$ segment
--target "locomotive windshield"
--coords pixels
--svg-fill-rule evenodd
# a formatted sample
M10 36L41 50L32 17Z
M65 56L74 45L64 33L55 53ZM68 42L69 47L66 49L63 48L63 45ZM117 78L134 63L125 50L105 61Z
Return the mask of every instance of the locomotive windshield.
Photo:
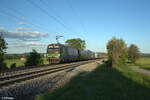
M60 47L57 45L50 45L49 44L48 49L58 49Z
M47 51L47 56L50 57L58 57L59 55L59 46L57 45L49 45Z

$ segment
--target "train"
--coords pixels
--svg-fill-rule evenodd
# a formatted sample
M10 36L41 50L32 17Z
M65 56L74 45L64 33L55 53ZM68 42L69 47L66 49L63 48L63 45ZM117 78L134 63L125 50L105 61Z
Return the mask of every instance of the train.
M101 58L102 54L99 52L93 52L89 50L84 50L76 48L70 47L72 46L68 46L58 43L56 44L49 44L47 47L46 59L50 62L48 63L57 63L70 62L77 61L88 60Z

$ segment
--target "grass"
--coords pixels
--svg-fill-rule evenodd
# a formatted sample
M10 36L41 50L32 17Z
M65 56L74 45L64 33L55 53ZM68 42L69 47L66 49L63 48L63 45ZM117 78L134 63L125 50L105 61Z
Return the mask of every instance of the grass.
M6 63L8 68L10 68L10 66L14 63L16 63L16 67L19 67L24 66L24 61L22 61L19 59L8 59L4 61L6 62L4 63Z
M63 86L55 90L50 94L43 95L37 96L39 98L36 100L150 100L150 79L149 77L145 75L134 71L130 69L129 65L120 65L119 67L113 68L108 67L106 64L102 64L104 65L99 66L95 71L88 75L83 77L81 74L86 73L84 72L78 75L72 79L67 83Z
M19 59L6 59L5 62L6 63L8 68L10 68L10 66L14 63L16 63L16 67L20 67L24 66L25 61L23 61ZM44 58L43 57L44 61L44 64L49 64L49 62Z
M49 62L45 59L47 58L43 58L44 62L44 64L49 64Z
M136 61L136 65L140 67L141 68L150 70L150 57L143 57L141 58Z

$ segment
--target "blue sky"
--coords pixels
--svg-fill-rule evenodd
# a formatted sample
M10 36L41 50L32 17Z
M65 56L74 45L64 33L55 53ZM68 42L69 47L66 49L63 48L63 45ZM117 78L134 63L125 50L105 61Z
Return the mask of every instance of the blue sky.
M36 49L40 52L46 52L46 46L50 43L55 43L55 35L62 35L65 37L60 38L60 42L63 43L68 39L75 38L80 38L85 40L87 45L87 49L94 51L99 51L101 52L106 51L106 45L109 39L110 39L114 36L118 38L123 38L128 46L132 43L137 45L140 49L140 51L146 53L150 53L150 5L150 0L0 0L0 31L5 32L4 36L9 45L7 52L10 53L19 53L31 51L32 48Z

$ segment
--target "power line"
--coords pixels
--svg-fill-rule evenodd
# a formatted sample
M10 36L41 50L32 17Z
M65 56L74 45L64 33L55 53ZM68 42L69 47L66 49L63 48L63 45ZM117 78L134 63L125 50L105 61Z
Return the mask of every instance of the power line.
M0 13L6 15L10 17L11 16L16 19L19 20L21 20L28 23L29 24L37 28L40 28L41 30L41 27L30 22L24 19L18 17L12 14L5 12L0 11Z
M55 11L51 6L50 10L51 9L55 15L57 17L61 20L62 20L61 16L57 15L59 14L54 13ZM44 0L40 0L40 2L48 7L50 7Z
M24 20L22 21L27 22L31 25L37 28L41 28L40 29L42 28L32 23L27 21L24 19L18 17L12 14L5 12L0 11L0 14L3 14L8 16L12 18L12 17L18 20ZM56 37L58 34L55 34ZM44 29L43 28L43 30L44 30ZM40 40L41 40L41 39L40 38Z
M28 2L32 5L39 9L48 16L54 20L62 26L67 30L71 31L73 30L71 30L63 23L54 16L50 15L47 11L42 8L31 0L25 0Z
M72 12L74 12L74 14L78 19L80 24L83 29L83 31L85 31L87 33L85 26L82 20L80 18L79 20L79 15L78 14L69 0L65 0L67 1L70 8L71 8Z
M44 5L48 7L46 8L50 8L53 12L55 16L61 20L63 20L62 17L56 13L55 14L55 10L51 7L48 5L48 3L43 0L40 0L40 2ZM77 36L79 36L76 31L76 29L73 34ZM63 21L63 22L64 22L65 21Z
M25 20L28 18L26 17L25 16L25 15L16 9L12 8L8 9L10 8L5 8L5 9L13 11L14 14L14 12L19 14L20 15L24 17L25 18L21 18L19 17L14 15L7 12L1 12L4 14L8 16L11 16L16 18L14 19L21 20L27 22L27 24L34 26L32 27L40 28L41 29L42 28L44 31L49 29L45 28L45 27L40 27L43 25L37 24L39 25L34 24L29 21ZM4 8L4 7L3 6L3 8ZM56 32L55 31L55 33L56 33ZM58 32L57 31L57 33L58 33Z

